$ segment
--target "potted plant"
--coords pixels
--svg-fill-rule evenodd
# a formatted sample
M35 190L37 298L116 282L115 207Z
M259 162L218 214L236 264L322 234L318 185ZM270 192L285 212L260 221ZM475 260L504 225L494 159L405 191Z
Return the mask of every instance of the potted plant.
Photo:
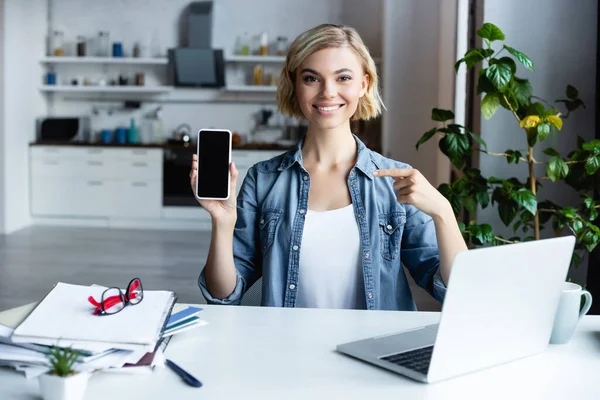
M79 351L68 348L61 348L54 346L47 354L51 367L49 372L39 377L39 383L42 394L44 400L79 400L83 399L87 385L89 373L78 373L74 371L73 366L78 360L80 355Z
M466 127L451 123L455 116L451 110L433 109L431 118L441 124L427 131L416 144L417 148L435 136L441 136L438 146L458 171L458 177L448 184L441 184L438 189L449 201L457 217L466 210L472 216L477 209L495 205L502 222L514 232L513 237L503 237L494 232L490 225L467 219L459 224L469 246L494 245L540 239L540 232L550 220L555 236L570 232L577 238L572 264L578 266L584 251L591 252L600 241L600 229L595 224L600 206L592 197L597 172L600 168L600 140L585 141L578 136L576 148L565 154L546 144L546 139L557 134L572 111L585 106L576 88L568 84L565 99L556 100L567 112L561 112L547 101L535 96L530 81L517 76L517 62L534 72L534 62L525 54L505 44L496 45L506 39L504 34L497 26L486 22L477 32L483 43L484 47L469 49L455 65L455 71L464 63L469 70L484 62L477 74L477 93L482 96L481 113L485 119L490 119L501 107L514 116L515 126L521 128L524 148L489 151L485 142ZM487 156L504 157L508 163L520 164L528 170L527 179L484 177L479 169L467 166L467 161L475 150ZM541 186L560 180L572 187L580 196L580 205L560 205L549 199L539 199L538 190ZM546 174L539 172L543 166ZM544 156L539 154L542 147Z

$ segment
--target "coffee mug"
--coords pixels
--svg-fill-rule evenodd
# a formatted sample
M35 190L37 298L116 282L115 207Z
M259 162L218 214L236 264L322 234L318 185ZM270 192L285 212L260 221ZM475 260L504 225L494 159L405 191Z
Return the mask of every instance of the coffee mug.
M571 338L581 317L585 315L589 310L592 304L592 297L590 293L577 284L569 282L564 282L558 307L555 316L554 324L550 340L550 344L566 344ZM585 296L585 303L581 309L581 295Z

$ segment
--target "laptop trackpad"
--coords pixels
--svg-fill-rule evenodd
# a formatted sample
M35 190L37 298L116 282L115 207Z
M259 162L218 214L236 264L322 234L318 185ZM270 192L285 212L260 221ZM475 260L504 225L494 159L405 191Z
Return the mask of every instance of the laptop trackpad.
M377 337L372 339L370 344L371 350L375 351L381 355L399 353L413 349L423 347L434 345L437 332L438 324L418 328L401 333Z

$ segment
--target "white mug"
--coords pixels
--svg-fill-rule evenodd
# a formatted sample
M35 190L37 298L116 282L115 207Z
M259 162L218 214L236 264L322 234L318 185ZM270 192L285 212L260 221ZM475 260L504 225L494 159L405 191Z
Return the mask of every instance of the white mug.
M556 312L553 329L550 340L550 344L563 344L568 342L571 338L581 317L588 312L592 304L592 297L590 293L577 284L569 282L564 282L559 304ZM585 302L580 311L581 299L581 295L585 296Z

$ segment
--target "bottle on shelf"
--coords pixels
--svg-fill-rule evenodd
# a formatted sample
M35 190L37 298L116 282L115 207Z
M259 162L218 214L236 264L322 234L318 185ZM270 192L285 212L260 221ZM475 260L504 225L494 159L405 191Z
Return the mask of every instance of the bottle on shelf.
M254 66L253 75L253 84L256 85L263 85L264 77L264 70L262 64L258 64Z
M259 53L261 56L265 56L268 55L268 36L266 32L264 32L261 34L260 41L260 48Z
M52 39L51 43L52 53L53 56L64 56L64 35L62 31L56 31L56 30L52 32Z
M109 51L110 45L110 39L109 32L107 31L100 31L98 34L96 48L96 55L99 57L108 57L110 53Z
M285 56L287 52L287 38L283 36L279 36L277 39L277 55L280 56Z
M131 117L130 126L128 132L128 143L132 143L133 144L138 143L138 131L135 125L135 119Z

